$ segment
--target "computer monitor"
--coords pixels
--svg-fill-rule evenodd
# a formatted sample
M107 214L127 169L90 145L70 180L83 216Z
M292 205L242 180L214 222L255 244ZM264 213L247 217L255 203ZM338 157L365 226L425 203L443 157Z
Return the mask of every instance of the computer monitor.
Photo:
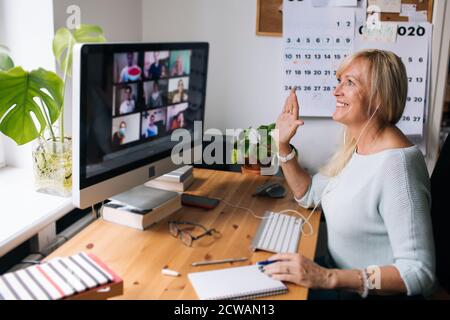
M191 141L187 141L191 152L195 146L201 145L204 118L208 55L209 47L208 43L105 43L75 45L73 57L73 203L80 208L85 208L175 169L178 165L171 160L171 149L181 141L172 141L171 136L176 129L183 128L191 132ZM200 132L193 127L195 121L201 121L202 126Z

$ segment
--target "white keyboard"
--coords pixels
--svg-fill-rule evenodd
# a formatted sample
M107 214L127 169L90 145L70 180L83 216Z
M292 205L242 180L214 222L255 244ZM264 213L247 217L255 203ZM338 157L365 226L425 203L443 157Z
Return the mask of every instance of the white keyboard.
M267 211L262 220L252 243L253 250L261 250L278 253L298 253L298 245L301 233L302 219L293 216Z

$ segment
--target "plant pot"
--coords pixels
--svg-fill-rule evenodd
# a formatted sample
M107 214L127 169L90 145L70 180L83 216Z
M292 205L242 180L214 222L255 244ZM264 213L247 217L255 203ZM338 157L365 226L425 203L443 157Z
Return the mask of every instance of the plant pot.
M258 164L245 164L241 166L241 172L244 174L253 174L260 175L260 165Z
M246 157L245 162L241 167L241 172L245 174L253 174L260 175L261 173L261 167L270 167L270 163L266 164L259 164L261 163L252 164L248 163L250 162L248 158L247 159Z
M35 189L39 192L66 197L70 197L72 189L72 147L71 138L65 138L64 142L49 140L39 138L34 141L32 153L34 174L35 180Z

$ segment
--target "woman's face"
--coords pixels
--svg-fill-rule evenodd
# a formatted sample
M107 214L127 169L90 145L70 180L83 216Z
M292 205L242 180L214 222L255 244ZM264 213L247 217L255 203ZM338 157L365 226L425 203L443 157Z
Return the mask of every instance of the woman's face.
M369 85L367 75L369 70L367 62L361 59L358 59L350 63L351 64L345 69L344 69L338 78L338 83L333 93L336 98L336 109L332 116L334 120L346 125L358 125L366 121L368 117L368 110L369 104L368 100Z
M182 62L181 57L177 57L175 64L176 64L176 68L179 72L180 69L182 69Z
M121 137L125 137L126 131L126 124L125 122L121 122L119 126L119 134Z
M184 89L184 84L182 80L181 79L178 83L178 89L179 91L183 91Z

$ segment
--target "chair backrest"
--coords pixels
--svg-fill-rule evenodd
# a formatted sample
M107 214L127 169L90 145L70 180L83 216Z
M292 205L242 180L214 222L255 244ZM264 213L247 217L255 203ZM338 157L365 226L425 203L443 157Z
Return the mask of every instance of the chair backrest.
M432 204L431 213L436 251L436 273L439 283L446 291L450 293L450 191L450 134L446 139L431 177L431 190Z

